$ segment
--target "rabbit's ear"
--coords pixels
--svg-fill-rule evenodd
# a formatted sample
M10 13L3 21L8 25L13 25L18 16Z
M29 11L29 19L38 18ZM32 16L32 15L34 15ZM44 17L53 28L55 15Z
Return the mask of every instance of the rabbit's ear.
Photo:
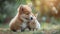
M36 14L34 14L37 19L38 14L37 12Z

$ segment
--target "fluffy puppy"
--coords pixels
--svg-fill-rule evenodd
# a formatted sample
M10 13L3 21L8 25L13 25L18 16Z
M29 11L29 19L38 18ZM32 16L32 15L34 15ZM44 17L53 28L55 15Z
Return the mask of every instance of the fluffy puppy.
M24 31L24 30L27 26L27 23L28 21L33 19L33 15L31 11L32 11L30 7L27 5L21 5L18 7L18 11L15 17L11 20L9 25L10 29L10 30L15 31L19 30Z

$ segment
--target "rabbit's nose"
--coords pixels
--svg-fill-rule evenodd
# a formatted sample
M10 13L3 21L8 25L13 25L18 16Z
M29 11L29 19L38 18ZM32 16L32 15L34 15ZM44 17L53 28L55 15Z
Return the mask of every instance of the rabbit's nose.
M33 20L33 17L31 17L31 20Z

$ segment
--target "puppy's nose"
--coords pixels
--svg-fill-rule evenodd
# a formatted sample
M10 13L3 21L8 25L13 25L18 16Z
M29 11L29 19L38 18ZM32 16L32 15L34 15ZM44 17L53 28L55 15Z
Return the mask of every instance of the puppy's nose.
M33 17L31 17L31 20L33 20Z

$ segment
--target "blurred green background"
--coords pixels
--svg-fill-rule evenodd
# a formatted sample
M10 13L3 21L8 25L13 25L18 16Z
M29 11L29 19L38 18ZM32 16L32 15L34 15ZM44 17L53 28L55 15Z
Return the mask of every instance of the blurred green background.
M41 29L39 31L34 31L34 32L33 31L29 32L30 34L60 34L60 0L0 0L0 34L2 33L3 34L6 33L6 34L11 34L12 33L12 34L28 34L28 32L27 31L23 33L18 32L14 33L8 30L9 26L8 26L11 19L16 15L18 6L22 4L27 4L31 6L33 11L32 11L34 14L36 13L39 12L38 18L37 18L41 25ZM7 29L5 33L4 29ZM7 31L8 33L6 33ZM9 31L9 32L8 31ZM4 32L4 33L3 33Z

